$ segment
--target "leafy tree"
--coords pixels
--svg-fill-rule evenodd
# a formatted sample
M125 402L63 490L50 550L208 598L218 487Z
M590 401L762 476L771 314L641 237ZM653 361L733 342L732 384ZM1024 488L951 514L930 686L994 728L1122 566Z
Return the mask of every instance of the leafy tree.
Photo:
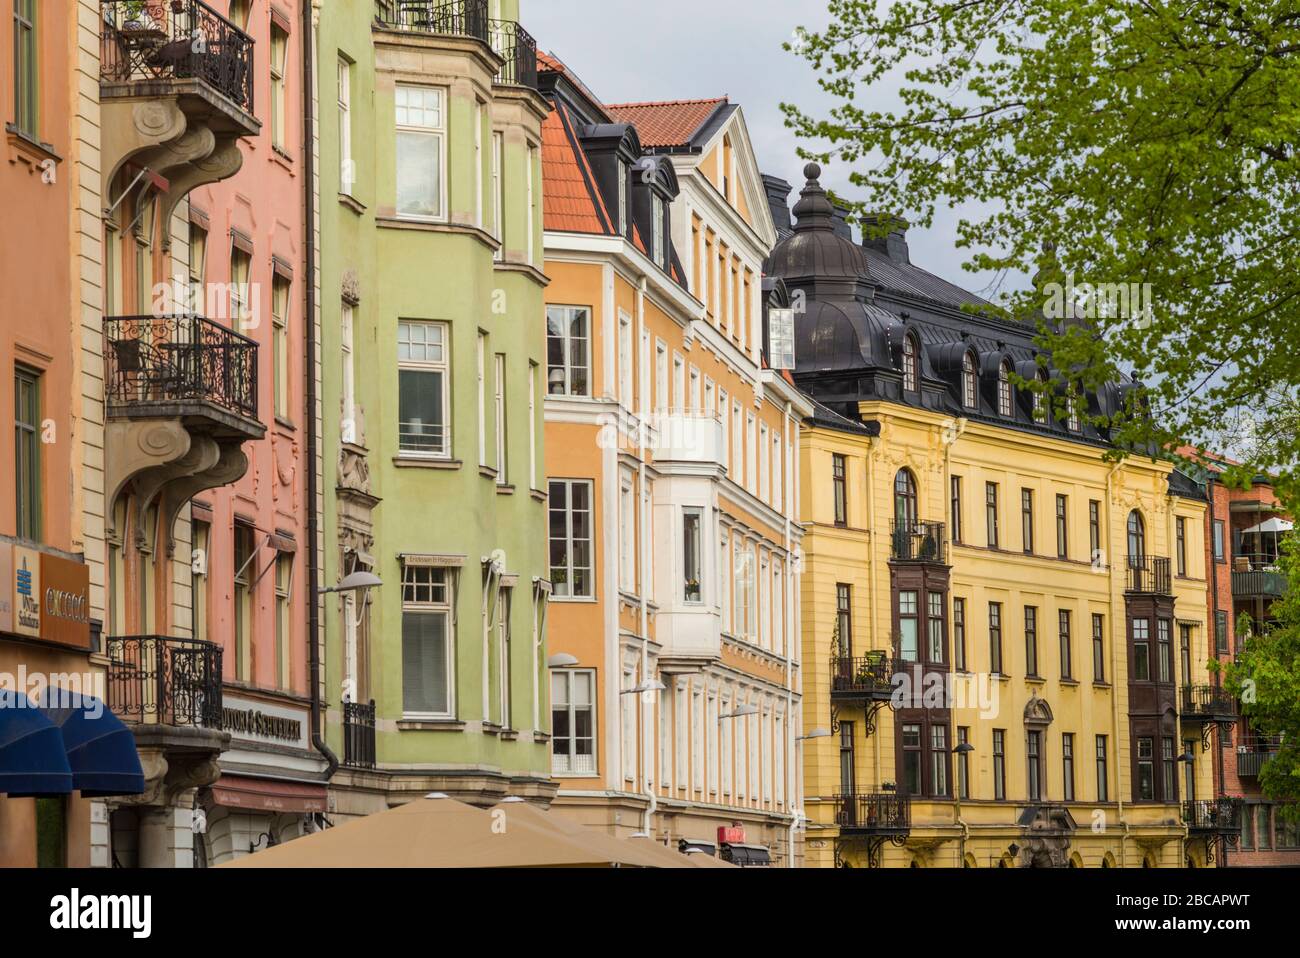
M1084 291L1073 310L1089 324L1042 322L1041 340L1057 367L1092 389L1125 369L1145 384L1150 416L1128 407L1105 422L1121 446L1170 448L1186 440L1211 447L1220 427L1271 387L1295 396L1300 376L1300 193L1296 178L1300 131L1300 11L1293 0L955 0L829 0L830 25L821 32L800 31L791 44L820 74L820 85L836 100L826 117L783 103L789 125L812 144L808 157L845 162L868 201L855 203L858 212L903 212L926 226L941 202L981 210L959 221L958 244L970 250L968 268L1035 275L1037 287L1010 294L1003 305L1012 316L1037 316L1063 299L1049 282ZM1252 467L1274 469L1300 461L1300 436L1292 428ZM892 107L883 91L901 87Z
M1234 485L1263 469L1278 475L1276 487L1294 512L1300 494L1293 468L1300 460L1300 94L1300 4L1287 0L829 0L830 25L820 32L801 31L788 47L808 60L834 103L825 116L783 103L787 123L807 142L806 157L844 163L865 200L852 203L857 212L901 213L926 226L941 203L976 211L960 218L957 244L969 252L966 267L1034 277L1033 287L1006 294L1000 305L1008 316L1038 321L1039 343L1070 382L1092 390L1127 370L1145 385L1121 411L1087 417L1109 428L1118 447L1172 449L1186 442L1213 449L1225 426L1246 424L1251 462L1222 476ZM1230 681L1255 684L1252 718L1267 735L1285 732L1288 741L1261 781L1269 795L1300 798L1300 558L1285 560L1292 586L1274 630L1251 639ZM1080 392L1052 389L1057 416L1074 398ZM1069 285L1092 296L1066 296Z

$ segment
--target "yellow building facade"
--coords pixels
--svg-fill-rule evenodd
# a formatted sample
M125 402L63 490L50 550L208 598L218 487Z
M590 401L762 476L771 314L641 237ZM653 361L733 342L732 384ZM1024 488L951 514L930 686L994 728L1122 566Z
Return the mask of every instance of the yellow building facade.
M768 269L810 300L795 321L799 384L822 400L804 430L800 466L805 534L802 617L805 727L831 731L805 743L806 863L826 867L1173 867L1205 864L1232 823L1233 810L1213 800L1211 753L1202 751L1202 731L1211 718L1184 707L1184 688L1208 681L1203 527L1206 505L1166 462L1136 457L1110 462L1104 438L1073 415L1059 423L1006 373L1026 373L1031 331L961 311L958 291L912 266L898 235L856 247L845 237L811 168L792 235L774 253Z
M811 403L761 362L761 262L775 237L738 109L724 100L619 106L601 104L559 61L542 60L541 83L554 108L543 129L548 349L545 409L546 486L551 567L547 619L555 812L622 837L642 832L671 847L689 847L743 864L797 864L797 813L802 804L797 750L801 719L796 562L802 531L797 515L797 436ZM674 151L670 140L699 139L699 152Z

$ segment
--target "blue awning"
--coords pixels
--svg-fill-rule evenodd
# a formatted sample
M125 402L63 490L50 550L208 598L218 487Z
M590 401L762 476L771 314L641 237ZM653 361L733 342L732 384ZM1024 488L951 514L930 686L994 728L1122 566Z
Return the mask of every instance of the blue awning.
M22 692L0 689L0 794L23 796L67 794L73 790L73 779L60 730Z
M61 731L62 743L71 772L73 785L84 797L99 797L142 794L145 789L145 780L136 747L134 735L104 703L95 697L51 689L49 695L49 701L66 707L47 708L42 711L50 722Z

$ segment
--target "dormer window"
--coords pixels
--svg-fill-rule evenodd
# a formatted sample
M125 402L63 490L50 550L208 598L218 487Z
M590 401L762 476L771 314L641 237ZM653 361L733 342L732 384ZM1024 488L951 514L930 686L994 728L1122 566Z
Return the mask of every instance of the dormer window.
M1046 424L1048 420L1048 398L1046 390L1035 390L1033 394L1033 417L1035 422L1039 424ZM1038 383L1045 384L1047 379L1041 374L1036 377Z
M917 392L919 379L918 358L918 351L915 338L911 333L904 335L903 346L903 388L905 392Z
M1067 426L1070 431L1076 433L1081 432L1082 426L1078 409L1078 405L1080 398L1078 391L1075 387L1071 386L1069 392L1069 402L1067 418Z
M664 207L663 200L657 193L652 196L652 213L653 225L652 256L655 262L663 268L667 269L667 259L664 241Z
M628 232L627 224L628 220L628 189L629 165L624 161L620 159L618 163L618 232L620 236L626 236Z
M1010 379L1010 364L1004 361L999 366L997 391L998 399L998 409L999 415L1010 418L1013 414L1013 389Z
M962 398L963 406L968 409L976 409L978 404L976 365L973 355L968 352L963 355L962 368Z

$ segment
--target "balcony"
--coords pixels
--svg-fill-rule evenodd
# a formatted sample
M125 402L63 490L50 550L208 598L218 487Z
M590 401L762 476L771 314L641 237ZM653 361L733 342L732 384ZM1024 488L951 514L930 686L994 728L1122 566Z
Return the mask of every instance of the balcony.
M1280 737L1248 736L1243 739L1238 748L1236 759L1236 770L1239 778L1258 778L1263 767L1275 756L1281 745Z
M839 793L834 796L835 808L835 821L842 834L853 834L894 838L906 836L910 830L910 799L906 796L885 792L870 792L857 791L850 793Z
M1172 595L1172 580L1169 558L1146 555L1129 555L1127 561L1126 592L1131 594L1154 595Z
M376 765L376 707L373 699L368 703L354 703L344 700L343 707L344 755L342 764L347 767L366 769L373 769Z
M490 19L487 0L376 0L376 22L381 28L398 31L477 39L488 45L503 62L495 77L495 82L537 89L537 68L536 43L533 37L516 22Z
M719 417L683 412L669 412L652 418L654 428L652 450L656 460L692 463L716 464L722 462L723 435L724 425Z
M917 522L893 520L891 524L890 555L891 561L932 563L942 565L946 564L946 550L945 525L939 522Z
M1198 834L1225 835L1240 835L1243 804L1239 798L1223 798L1188 801L1182 804L1182 818L1191 833Z
M106 96L133 96L182 91L215 102L218 97L251 119L253 108L254 40L201 0L102 0L101 67L101 95Z
M1257 568L1235 569L1231 574L1231 587L1234 598L1279 598L1285 594L1287 589L1287 578L1283 573L1262 566Z
M257 373L257 342L198 315L180 315L107 317L104 321L105 395L108 417L140 418L179 417L208 419L237 433L247 433L247 438L260 438L265 429L258 420Z
M144 805L168 804L177 792L211 783L221 774L216 759L229 743L229 734L223 731L221 648L213 643L189 638L150 635L106 638L105 651L108 658L106 689L108 706L132 728L146 777L146 792L132 803Z
M1228 690L1218 686L1198 685L1182 687L1181 716L1185 721L1197 723L1232 722L1237 718L1236 700Z
M888 701L892 690L892 672L890 660L882 651L859 656L833 656L830 663L831 671L831 693L833 699L847 702Z

